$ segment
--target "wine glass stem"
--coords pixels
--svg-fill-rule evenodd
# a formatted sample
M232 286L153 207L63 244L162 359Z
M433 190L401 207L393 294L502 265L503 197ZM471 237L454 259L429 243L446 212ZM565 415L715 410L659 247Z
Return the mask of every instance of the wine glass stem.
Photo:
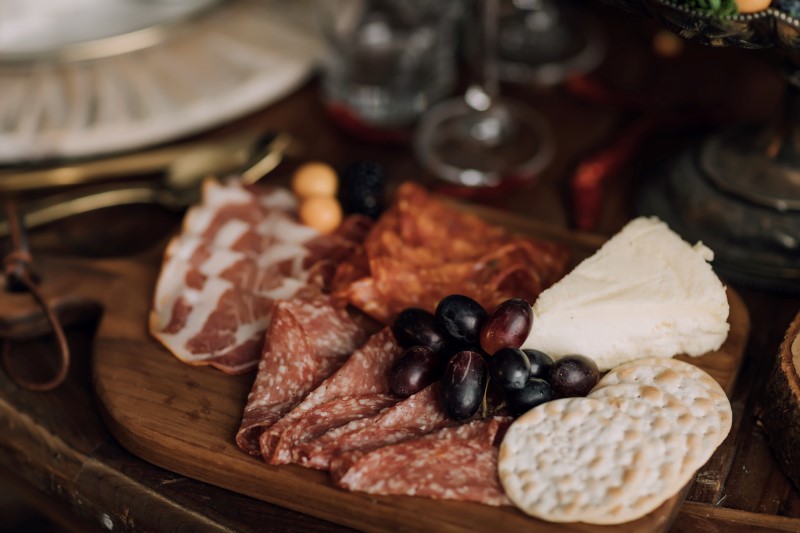
M499 0L473 0L473 16L476 23L474 28L479 32L478 46L473 59L473 78L466 92L465 99L468 105L479 112L489 109L499 94L499 77L497 59L497 37Z

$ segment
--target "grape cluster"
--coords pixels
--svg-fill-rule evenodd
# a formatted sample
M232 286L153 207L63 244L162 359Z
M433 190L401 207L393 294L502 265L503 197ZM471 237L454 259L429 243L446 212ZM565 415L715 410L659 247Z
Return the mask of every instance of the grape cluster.
M518 416L539 405L556 398L586 396L598 382L600 374L596 363L590 358L580 355L568 355L555 361L543 352L531 349L520 350L509 346L497 352L491 360L492 379L505 391L509 409L512 415Z
M456 294L442 298L433 314L421 308L408 308L399 313L392 328L398 341L406 350L390 371L390 384L393 394L408 397L440 379L440 398L442 406L452 419L462 420L473 416L489 396L500 396L512 414L519 415L540 404L558 397L585 396L599 380L599 369L591 359L578 355L564 357L555 362L546 354L538 350L520 349L530 333L533 321L532 308L526 300L515 298L504 301L490 314L476 301L466 296Z

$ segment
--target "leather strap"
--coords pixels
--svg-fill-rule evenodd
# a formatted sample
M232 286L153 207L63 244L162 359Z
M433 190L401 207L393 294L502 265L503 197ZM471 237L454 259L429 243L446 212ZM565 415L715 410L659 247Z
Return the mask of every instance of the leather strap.
M14 373L10 364L11 351L9 339L3 339L2 360L5 371L11 379L21 387L35 391L49 391L58 387L64 380L68 371L70 360L69 347L61 324L56 314L39 289L39 278L33 267L33 259L29 249L22 224L12 200L7 200L5 205L8 219L12 249L4 258L3 263L7 290L15 292L25 291L30 293L47 317L57 341L60 357L60 366L55 376L46 382L35 382L24 379Z

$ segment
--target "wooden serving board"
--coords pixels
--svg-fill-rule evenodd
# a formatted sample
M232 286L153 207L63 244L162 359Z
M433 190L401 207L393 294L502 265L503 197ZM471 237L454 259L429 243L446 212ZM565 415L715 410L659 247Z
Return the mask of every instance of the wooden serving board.
M441 532L533 529L546 532L578 531L585 532L620 531L619 526L595 526L583 524L555 524L538 521L513 508L495 508L474 503L442 501L411 497L382 497L344 491L332 486L326 473L290 466L270 466L240 451L233 442L254 374L230 377L207 367L192 367L180 362L150 336L145 326L160 262L160 250L143 256L122 261L99 261L40 258L38 265L46 281L45 292L56 301L63 317L76 318L100 305L105 310L97 336L93 361L93 382L109 428L122 445L137 456L166 469L217 486L361 530L370 531L418 531ZM719 351L689 360L712 374L730 394L739 369L749 331L749 318L743 301L729 288L731 334ZM32 309L27 295L13 295L0 302L0 335L30 336L46 329L45 321ZM542 226L514 217L487 211L480 214L517 231L562 240L572 247L576 260L589 254L600 244L599 239ZM648 515L623 527L626 532L656 532L666 530L680 506L685 490Z

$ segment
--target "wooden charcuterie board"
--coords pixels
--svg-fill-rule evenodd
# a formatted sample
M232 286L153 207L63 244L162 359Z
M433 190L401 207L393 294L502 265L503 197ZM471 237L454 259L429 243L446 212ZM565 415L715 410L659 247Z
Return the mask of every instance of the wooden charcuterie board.
M370 531L476 531L533 529L546 532L577 531L588 532L619 531L620 526L595 526L583 524L550 524L527 516L514 508L495 508L478 504L409 497L383 497L347 492L331 486L326 473L290 466L270 466L240 451L233 442L254 374L231 377L207 367L191 367L177 360L147 333L147 317L161 258L159 249L137 258L107 261L39 257L38 265L46 281L45 292L57 302L62 315L76 317L99 306L104 310L93 353L93 384L110 430L125 448L146 461L194 479L361 530ZM739 369L749 333L749 317L741 298L729 288L731 333L720 350L700 357L686 359L708 371L730 395ZM570 245L576 261L591 253L602 241L493 211L476 210L479 214L514 231L559 240ZM27 336L43 331L47 326L24 295L14 295L0 303L0 333ZM682 492L645 517L624 526L626 532L649 532L666 531L686 491Z

